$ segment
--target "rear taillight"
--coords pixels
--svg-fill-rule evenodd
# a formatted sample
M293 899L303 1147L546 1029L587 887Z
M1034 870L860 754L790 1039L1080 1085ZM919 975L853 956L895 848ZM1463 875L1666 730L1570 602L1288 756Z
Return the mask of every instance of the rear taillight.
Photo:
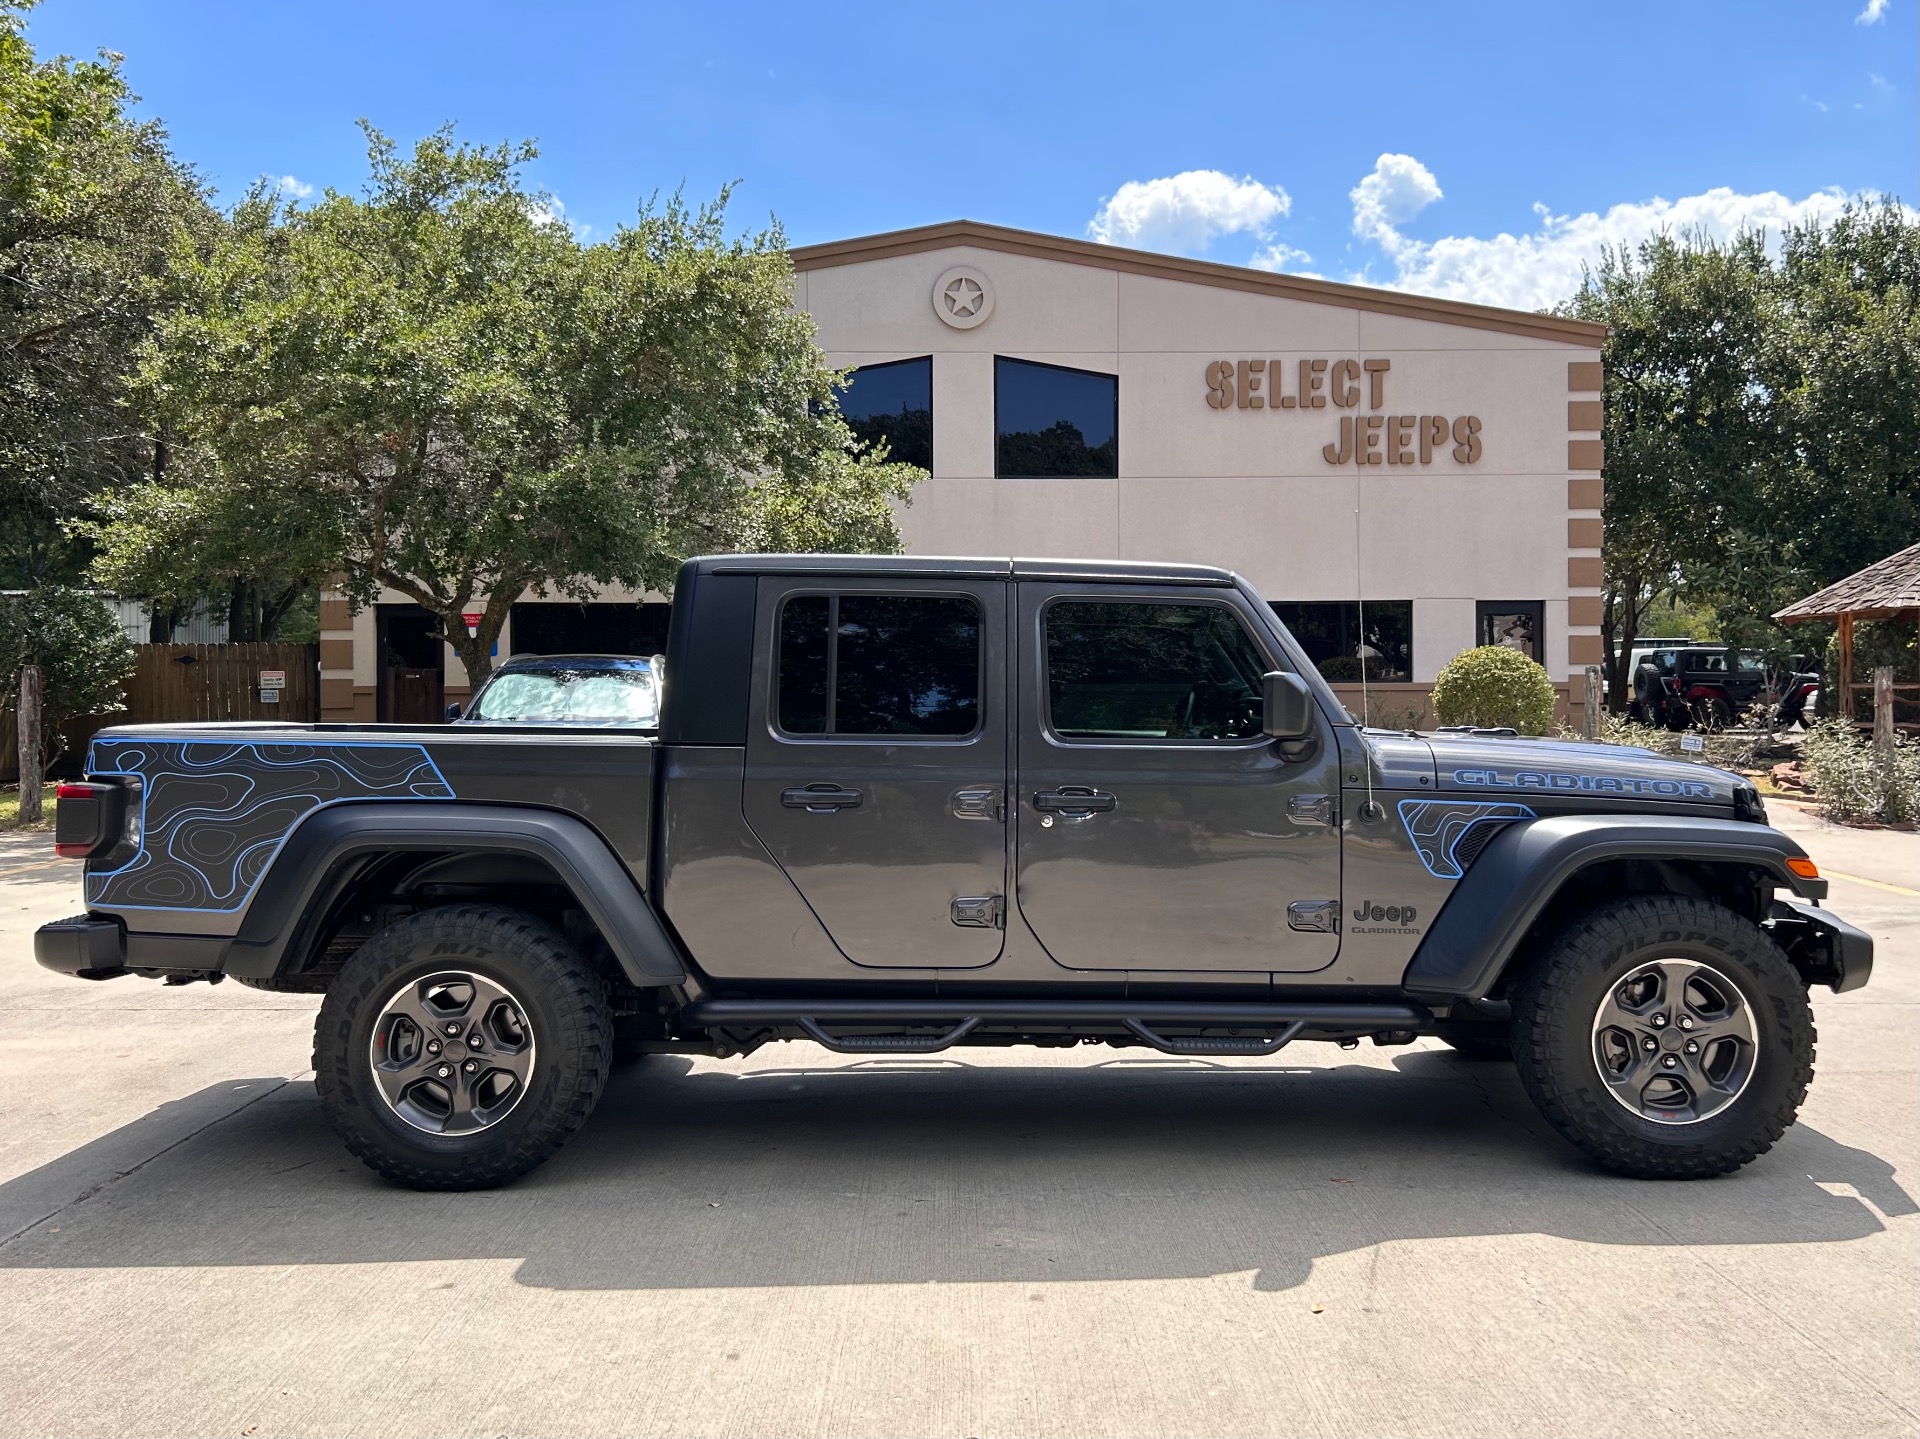
M62 782L56 789L55 851L59 857L89 859L108 852L121 842L126 830L129 791L121 785L90 782Z

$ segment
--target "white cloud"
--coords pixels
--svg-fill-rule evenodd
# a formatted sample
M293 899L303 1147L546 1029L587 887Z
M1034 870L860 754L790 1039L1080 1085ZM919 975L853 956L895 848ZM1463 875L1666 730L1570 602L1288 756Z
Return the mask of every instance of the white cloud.
M1253 268L1274 272L1283 272L1317 278L1311 271L1304 270L1300 267L1312 261L1310 253L1277 241L1254 253L1247 263Z
M1384 281L1363 273L1349 278L1427 295L1526 310L1543 309L1568 298L1579 288L1585 267L1597 265L1606 247L1633 246L1660 233L1698 233L1723 241L1746 229L1764 229L1776 240L1784 228L1834 216L1852 198L1835 186L1796 201L1775 191L1746 195L1721 186L1697 195L1616 204L1605 211L1558 216L1536 203L1537 227L1523 234L1502 233L1492 237L1450 236L1426 242L1400 233L1395 216L1419 210L1440 194L1429 171L1408 157L1385 156L1352 193L1355 231L1378 244L1394 268L1393 278ZM1405 166L1387 166L1388 160L1407 161Z
M275 186L279 193L295 199L306 199L313 195L315 188L312 184L302 182L290 174L279 177Z
M1882 22L1889 7L1891 0L1867 0L1866 7L1854 18L1857 25L1870 25Z
M1373 169L1350 193L1354 213L1353 226L1355 233L1389 246L1398 241L1396 227L1444 196L1433 173L1415 158L1404 154L1382 153Z
M1216 170L1195 170L1168 177L1124 183L1102 206L1087 227L1089 236L1100 243L1171 252L1203 253L1219 235L1247 232L1262 240L1269 238L1273 223L1289 213L1292 201L1283 189L1243 177L1238 179Z

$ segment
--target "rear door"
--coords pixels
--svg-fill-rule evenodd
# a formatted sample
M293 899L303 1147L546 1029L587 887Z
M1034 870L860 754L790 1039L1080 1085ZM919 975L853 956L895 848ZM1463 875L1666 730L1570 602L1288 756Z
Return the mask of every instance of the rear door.
M972 968L994 963L1002 950L1007 864L1005 794L1007 783L1006 582L765 576L759 583L744 806L748 822L849 961L875 967Z
M1107 970L1310 971L1332 964L1339 949L1340 855L1337 752L1329 732L1306 757L1290 758L1262 732L1261 674L1289 667L1248 615L1237 591L1030 581L1018 585L1017 900L1021 914L1056 962L1071 968Z

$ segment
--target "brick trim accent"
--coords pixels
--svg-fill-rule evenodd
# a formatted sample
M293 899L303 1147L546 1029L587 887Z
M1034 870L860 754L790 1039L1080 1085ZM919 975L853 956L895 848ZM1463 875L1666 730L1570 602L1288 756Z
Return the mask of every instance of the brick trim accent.
M1569 478L1567 505L1570 510L1601 510L1604 506L1604 481L1600 478Z
M354 662L354 641L350 638L335 638L323 637L320 641L320 668L324 671L351 672Z
M319 627L322 632L333 631L349 631L352 627L352 617L349 602L344 599L323 599L319 603Z
M1567 404L1569 430L1598 432L1603 428L1603 402L1595 400L1570 400Z
M1570 439L1568 443L1568 469L1573 470L1600 471L1603 467L1603 442L1598 439Z
M1604 655L1602 637L1596 634L1575 634L1568 636L1568 659L1570 664L1576 666L1597 665L1603 663Z
M1596 628L1604 624L1604 599L1599 596L1573 596L1568 599L1568 623L1571 628Z
M1569 519L1567 523L1567 544L1570 549L1599 549L1603 544L1603 521L1597 518L1583 517Z
M1568 390L1575 393L1598 392L1603 389L1604 365L1598 361L1573 361L1568 363Z
M1570 589L1583 590L1597 590L1603 587L1603 561L1598 557L1570 557L1568 561L1568 585Z
M353 708L354 686L351 677L331 677L323 676L320 682L322 712L342 711L350 714Z

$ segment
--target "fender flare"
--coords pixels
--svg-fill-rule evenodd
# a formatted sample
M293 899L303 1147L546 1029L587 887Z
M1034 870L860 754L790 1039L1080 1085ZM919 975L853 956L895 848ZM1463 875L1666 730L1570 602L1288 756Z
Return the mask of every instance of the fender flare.
M427 802L398 805L376 803L337 804L314 811L292 831L261 879L239 931L227 948L223 970L238 976L267 978L278 974L294 939L320 918L315 909L332 902L333 877L342 862L367 855L409 851L485 851L523 854L548 864L599 929L628 979L640 987L682 984L688 979L684 957L629 870L597 832L573 815L533 807Z
M1819 900L1827 894L1826 880L1802 878L1787 867L1789 858L1805 858L1805 851L1788 836L1768 826L1744 821L1616 814L1554 817L1512 823L1487 844L1442 906L1404 973L1403 986L1413 993L1451 999L1484 997L1498 980L1506 962L1542 910L1569 879L1592 864L1619 858L1647 858L1735 864L1758 870L1806 900Z

